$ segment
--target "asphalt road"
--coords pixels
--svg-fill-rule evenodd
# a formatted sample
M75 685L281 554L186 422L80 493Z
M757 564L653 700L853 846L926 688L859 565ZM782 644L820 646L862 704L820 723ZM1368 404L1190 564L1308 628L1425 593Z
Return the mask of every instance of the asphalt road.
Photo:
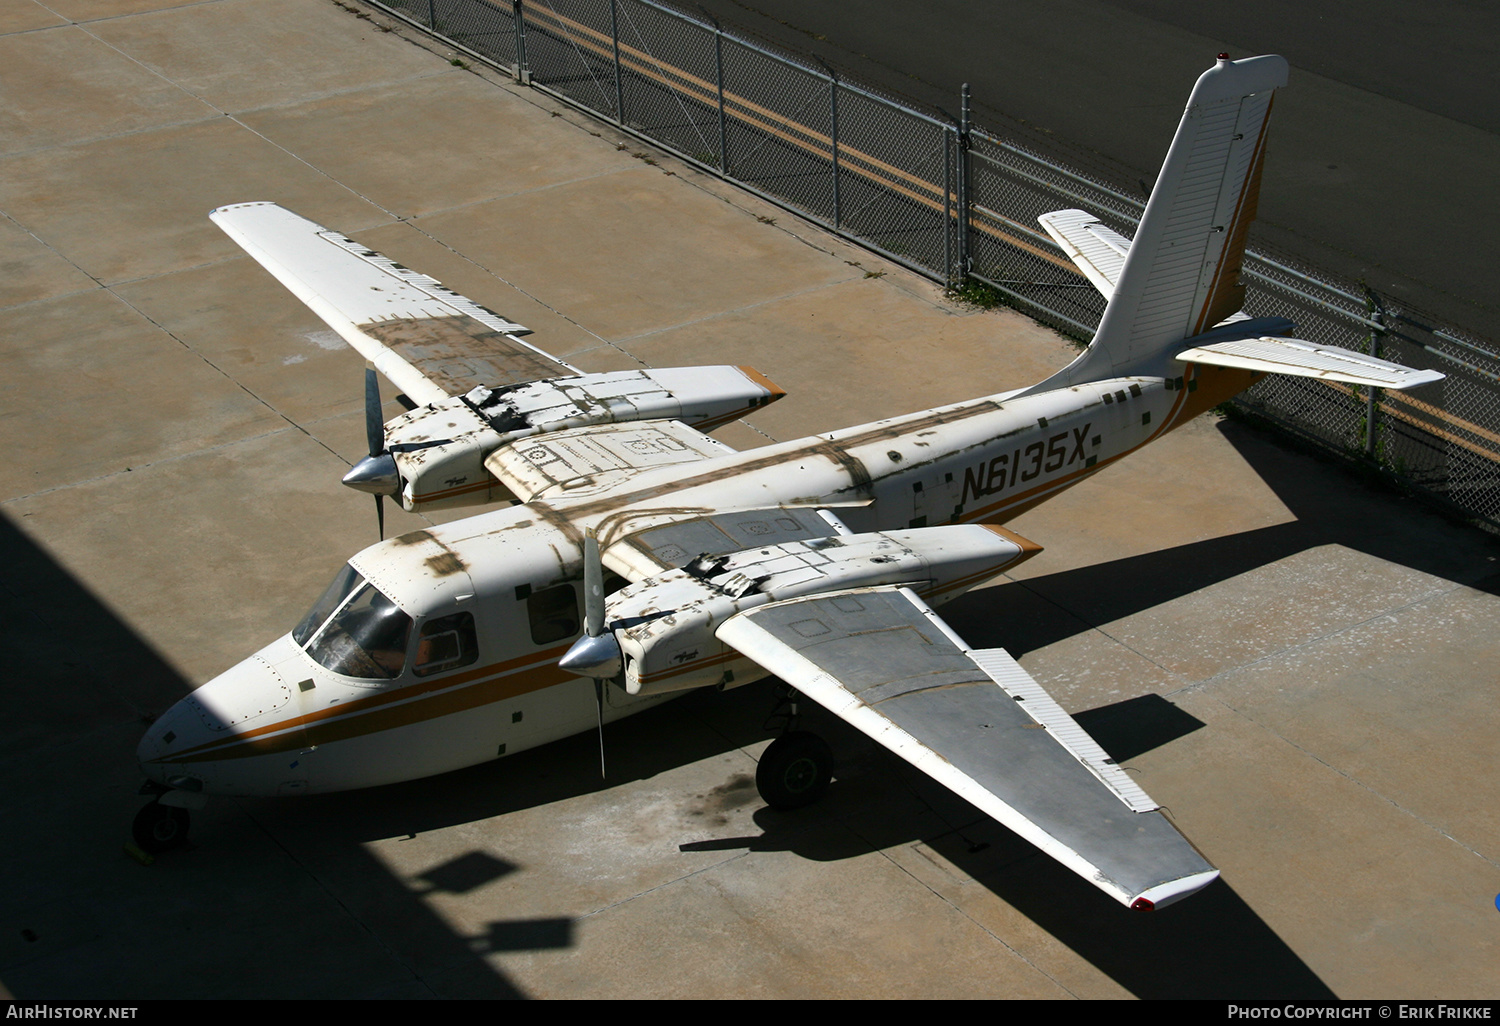
M892 0L704 0L695 6L757 36L809 53L878 86L956 113L961 83L971 82L977 123L1022 137L1123 183L1151 184L1192 83L1222 50L1236 57L1276 51L1293 66L1289 87L1279 94L1255 243L1368 284L1398 301L1493 340L1500 337L1500 284L1494 272L1500 221L1500 5L1444 0L1417 5L1394 0L1270 0L1254 5L1206 4L1175 0L929 0L919 5Z

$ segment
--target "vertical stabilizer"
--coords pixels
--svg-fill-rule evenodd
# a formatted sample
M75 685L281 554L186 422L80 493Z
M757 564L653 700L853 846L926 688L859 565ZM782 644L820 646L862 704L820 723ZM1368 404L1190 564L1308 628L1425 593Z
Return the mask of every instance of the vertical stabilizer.
M1274 90L1287 82L1288 63L1280 56L1261 56L1233 62L1223 57L1197 81L1090 349L1069 366L1028 393L1121 375L1163 375L1174 345L1208 330L1241 308L1244 289L1239 277L1247 231L1255 216L1269 113Z

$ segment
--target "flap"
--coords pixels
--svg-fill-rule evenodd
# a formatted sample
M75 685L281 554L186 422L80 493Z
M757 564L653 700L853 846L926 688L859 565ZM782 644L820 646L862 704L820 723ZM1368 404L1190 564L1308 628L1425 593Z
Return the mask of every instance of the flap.
M640 580L668 570L678 568L703 555L713 556L756 548L852 533L829 510L806 507L775 507L705 514L683 514L672 520L633 531L607 546L607 561L629 579Z
M489 472L523 502L541 498L589 496L620 488L625 482L642 473L730 454L736 450L678 421L645 421L584 427L525 438L495 451L484 462Z
M719 628L718 637L1127 905L1161 906L1204 887L1219 875L1146 796L1011 658L998 650L972 652L935 613L906 588L876 587L772 603L734 616Z
M581 372L518 338L527 329L445 288L439 281L398 264L341 235L269 202L228 205L210 213L213 221L412 400L423 405L482 386L496 387Z
M1295 338L1266 336L1226 341L1187 349L1175 356L1178 361L1323 379L1366 386L1403 389L1441 380L1445 375L1434 370L1417 370L1338 347L1320 346Z

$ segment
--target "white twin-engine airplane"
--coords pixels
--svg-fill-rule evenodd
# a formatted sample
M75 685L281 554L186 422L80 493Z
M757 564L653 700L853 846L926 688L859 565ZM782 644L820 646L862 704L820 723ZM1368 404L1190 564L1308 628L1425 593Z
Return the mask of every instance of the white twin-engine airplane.
M458 769L591 729L694 687L733 688L774 674L1133 909L1160 907L1203 888L1218 875L1159 808L1003 649L973 650L932 609L1033 556L1041 547L998 526L1275 372L1395 389L1442 377L1284 336L1291 323L1243 314L1240 264L1262 172L1267 112L1288 71L1281 57L1221 59L1198 80L1133 242L1076 209L1042 216L1044 227L1110 301L1091 346L1070 365L1038 385L741 453L703 434L784 394L752 369L723 366L585 374L518 339L527 330L336 233L266 202L221 207L211 218L419 406L381 427L373 370L366 373L371 452L344 481L416 512L510 499L511 506L383 541L354 555L295 629L181 700L152 726L137 753L154 800L136 817L135 839L157 851L184 840L188 813L209 795L294 795L379 785ZM764 801L792 808L817 798L831 777L829 747L814 735L794 730L769 745L757 771Z

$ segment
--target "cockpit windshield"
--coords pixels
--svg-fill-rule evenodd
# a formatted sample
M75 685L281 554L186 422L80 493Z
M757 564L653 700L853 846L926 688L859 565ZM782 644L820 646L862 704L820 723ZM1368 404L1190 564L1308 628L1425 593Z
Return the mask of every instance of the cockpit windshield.
M350 565L344 564L326 591L292 632L292 636L300 648L304 647L318 627L325 623L334 610L340 606L349 595L364 583L364 578Z
M322 666L341 675L370 679L394 679L403 668L412 619L350 566L346 566L293 633L294 639Z

